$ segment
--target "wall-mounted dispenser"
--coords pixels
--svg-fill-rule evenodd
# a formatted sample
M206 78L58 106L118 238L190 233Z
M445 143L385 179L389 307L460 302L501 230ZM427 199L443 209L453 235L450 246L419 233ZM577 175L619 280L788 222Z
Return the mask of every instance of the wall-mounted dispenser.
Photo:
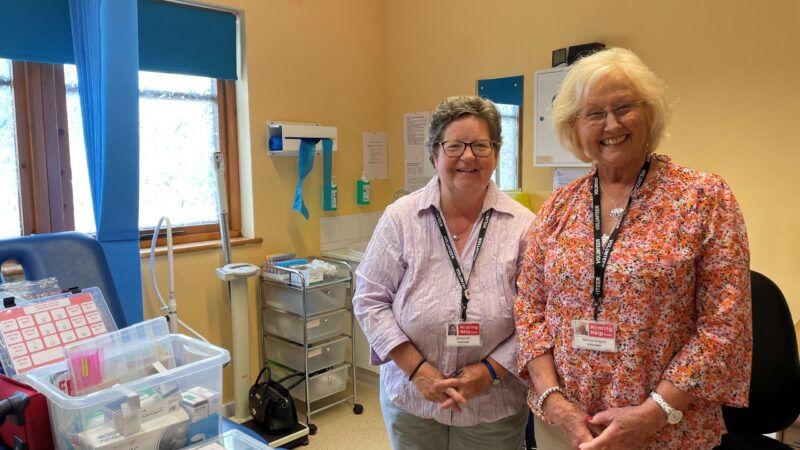
M331 139L333 144L332 151L337 151L337 127L333 126L323 126L319 124L309 123L299 123L271 121L267 123L267 141L269 154L272 156L298 156L301 138L318 139ZM316 144L315 149L315 154L320 154L322 151L322 142Z
M335 182L335 176L332 176L332 179L330 185L323 184L323 211L336 211L338 206L338 187Z
M363 172L361 178L362 179L356 180L357 205L370 205L370 181Z

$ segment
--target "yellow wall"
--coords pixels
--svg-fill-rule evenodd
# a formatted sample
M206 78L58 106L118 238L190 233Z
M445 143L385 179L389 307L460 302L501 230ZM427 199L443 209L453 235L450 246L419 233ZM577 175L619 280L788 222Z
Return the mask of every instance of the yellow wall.
M659 150L680 164L721 175L730 183L744 211L751 245L751 267L768 275L783 289L796 319L800 317L800 202L795 177L800 166L800 146L797 139L800 117L800 63L795 46L800 40L800 2L793 0L748 1L744 0L672 0L664 2L625 0L500 1L456 0L407 0L387 2L388 108L389 146L402 146L402 113L429 110L446 95L475 92L476 79L504 76L525 75L523 189L534 194L532 201L538 205L551 192L552 170L532 167L533 72L549 67L552 49L594 41L633 49L669 84L675 104L670 139ZM402 185L402 158L393 153L390 168L396 186Z
M672 0L668 2L621 0L503 1L451 0L215 0L216 4L244 11L246 71L238 86L248 100L240 102L240 120L249 134L240 137L251 144L241 150L246 229L265 240L262 245L234 249L234 260L258 264L265 253L292 251L304 255L318 252L321 199L321 157L304 185L311 218L308 223L290 209L296 181L296 158L277 159L266 156L264 126L270 120L317 122L339 126L339 150L333 162L339 188L339 214L381 210L403 185L402 114L429 110L446 95L475 92L476 79L525 74L523 189L533 194L532 202L538 206L550 192L552 170L532 168L533 72L550 66L551 49L595 41L632 48L669 84L675 100L671 139L659 150L681 164L722 175L731 184L743 208L750 235L752 267L767 274L781 286L796 318L800 318L800 279L793 274L800 252L800 204L791 171L800 166L800 149L793 138L800 115L800 62L793 47L800 39L800 2L793 0L750 1L746 0ZM177 293L180 317L206 335L214 343L230 349L230 313L222 285L212 273L222 262L219 251L176 256ZM367 208L356 208L354 181L362 171L361 132L377 130L389 132L389 181L373 181L373 204ZM159 314L150 288L148 260L142 260L146 318ZM162 292L167 288L163 258L157 259ZM225 370L226 400L232 397L230 368ZM255 331L255 309L251 311L251 329ZM255 346L251 360L258 361Z
M248 223L244 227L264 240L263 245L234 248L234 261L261 264L264 254L293 251L300 255L318 254L322 182L321 157L316 157L314 168L304 183L304 197L310 213L309 222L291 209L297 176L297 158L269 158L266 151L265 125L269 121L317 122L338 127L338 150L332 159L339 190L339 215L381 210L392 196L387 181L373 181L373 204L368 207L355 207L355 181L362 173L362 131L384 131L386 90L385 61L385 3L369 0L308 1L304 0L218 0L218 5L243 11L246 70L236 88L247 92L246 109L239 111L240 122L249 114L249 148L242 148L243 195ZM214 275L214 269L222 264L220 251L175 255L176 295L179 317L205 335L212 343L231 349L229 307L222 284ZM151 286L148 259L142 259L145 318L160 314ZM167 286L164 258L157 258L158 282L165 297ZM256 343L255 285L251 284L251 335ZM232 399L232 373L230 367L224 371L226 401ZM258 356L255 345L251 344L252 375L256 375Z

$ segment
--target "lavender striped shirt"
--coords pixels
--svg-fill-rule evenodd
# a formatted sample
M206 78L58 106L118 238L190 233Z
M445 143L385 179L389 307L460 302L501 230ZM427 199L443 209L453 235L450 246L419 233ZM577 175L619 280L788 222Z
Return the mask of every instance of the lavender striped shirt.
M460 413L439 410L439 405L424 398L395 363L388 359L389 352L402 342L411 341L430 363L446 374L490 356L513 374L517 374L516 357L516 338L513 310L516 293L515 280L526 247L533 214L490 183L481 211L495 209L474 268L472 259L480 228L479 223L474 226L458 259L472 294L467 310L468 320L480 322L482 347L445 347L445 323L458 321L460 314L461 289L449 259L431 207L441 208L438 177L434 177L425 187L399 200L388 207L379 222L356 273L357 289L353 301L355 314L371 346L373 363L381 365L381 380L389 399L410 413L448 425L467 426L496 421L518 412L525 402L526 385L515 376L507 376L501 384L470 400Z

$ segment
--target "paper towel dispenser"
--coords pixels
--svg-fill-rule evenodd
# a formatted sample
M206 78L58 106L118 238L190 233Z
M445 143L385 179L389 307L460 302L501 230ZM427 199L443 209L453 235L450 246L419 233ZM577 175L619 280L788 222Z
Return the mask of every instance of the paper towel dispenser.
M301 138L321 139L327 138L332 140L333 147L332 150L337 152L337 127L333 126L325 126L315 123L299 123L270 121L267 125L267 144L270 155L281 156L298 156ZM315 154L320 154L322 150L322 143L320 142L315 145Z

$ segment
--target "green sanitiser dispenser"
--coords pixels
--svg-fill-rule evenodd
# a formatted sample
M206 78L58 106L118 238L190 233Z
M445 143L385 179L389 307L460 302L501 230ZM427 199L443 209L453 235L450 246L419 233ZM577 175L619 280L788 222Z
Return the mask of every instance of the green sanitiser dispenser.
M359 205L370 205L370 180L366 178L365 174L362 173L362 178L356 181L357 203Z

